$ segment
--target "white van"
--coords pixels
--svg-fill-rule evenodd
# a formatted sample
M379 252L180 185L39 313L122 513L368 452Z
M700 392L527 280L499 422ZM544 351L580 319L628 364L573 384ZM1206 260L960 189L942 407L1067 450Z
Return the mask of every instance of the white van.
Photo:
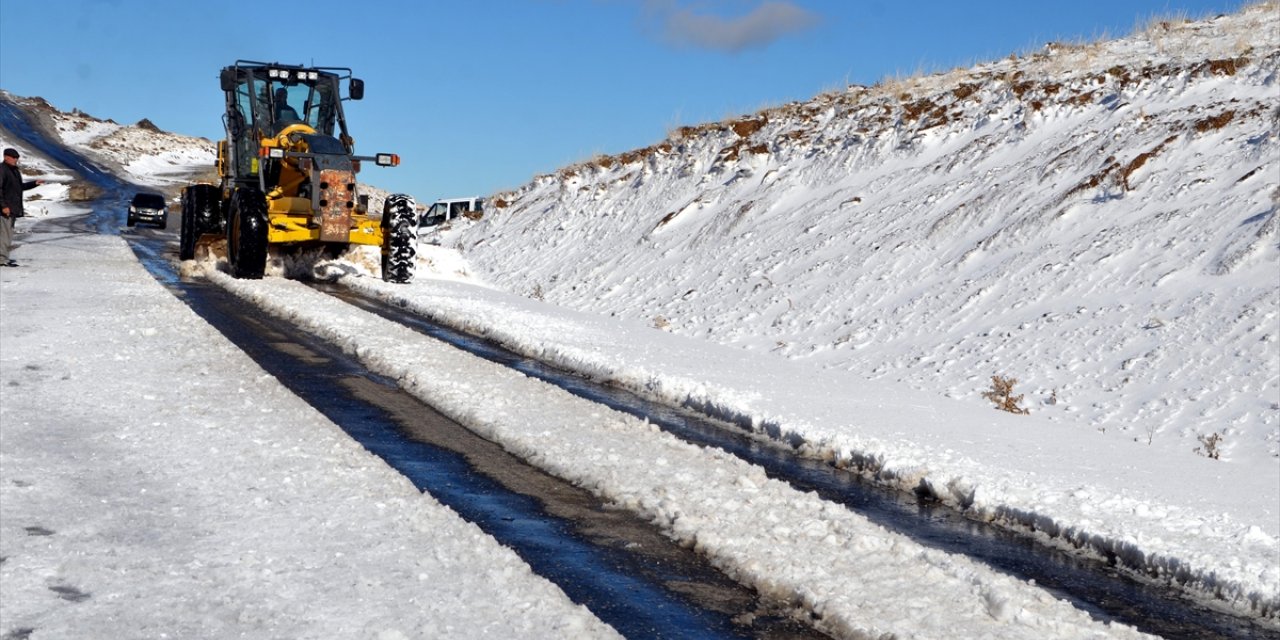
M473 214L467 217L476 217L483 212L483 199L479 197L469 197L438 200L429 207L419 218L419 227L432 227L446 223L456 218Z

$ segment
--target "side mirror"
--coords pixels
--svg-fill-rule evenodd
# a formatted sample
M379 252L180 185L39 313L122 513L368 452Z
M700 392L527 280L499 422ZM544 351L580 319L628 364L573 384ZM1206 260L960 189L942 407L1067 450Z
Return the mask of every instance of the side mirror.
M221 71L220 78L221 90L225 92L230 92L235 90L236 86L236 73L234 68L226 68Z
M362 100L364 93L364 84L362 80L357 78L350 78L349 88L350 98L353 100Z

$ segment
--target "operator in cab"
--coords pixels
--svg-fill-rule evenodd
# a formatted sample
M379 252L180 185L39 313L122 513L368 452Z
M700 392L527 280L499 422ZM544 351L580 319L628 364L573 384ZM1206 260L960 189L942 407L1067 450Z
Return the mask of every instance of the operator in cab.
M302 121L296 110L287 103L288 93L286 88L280 86L275 93L275 122L279 123L291 121L295 122Z

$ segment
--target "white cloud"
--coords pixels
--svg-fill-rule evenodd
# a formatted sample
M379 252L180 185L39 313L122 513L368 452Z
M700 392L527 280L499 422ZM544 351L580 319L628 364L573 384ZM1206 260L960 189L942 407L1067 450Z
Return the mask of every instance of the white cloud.
M729 18L697 12L693 9L682 7L674 0L651 0L645 3L650 16L657 22L662 38L673 44L735 53L752 48L762 48L787 35L804 31L818 23L818 16L789 2L764 2L745 15L735 18Z

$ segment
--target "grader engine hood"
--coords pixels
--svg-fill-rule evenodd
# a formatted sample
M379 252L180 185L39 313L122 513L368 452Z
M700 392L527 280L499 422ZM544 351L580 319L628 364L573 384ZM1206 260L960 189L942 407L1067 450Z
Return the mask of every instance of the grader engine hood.
M278 172L274 172L276 187L267 193L270 211L291 212L305 211L310 213L310 223L319 229L319 240L323 242L348 242L354 226L353 215L366 213L359 205L357 182L358 160L349 155L346 147L338 140L330 136L316 133L304 125L292 125L275 137L263 141L264 154L279 164Z

